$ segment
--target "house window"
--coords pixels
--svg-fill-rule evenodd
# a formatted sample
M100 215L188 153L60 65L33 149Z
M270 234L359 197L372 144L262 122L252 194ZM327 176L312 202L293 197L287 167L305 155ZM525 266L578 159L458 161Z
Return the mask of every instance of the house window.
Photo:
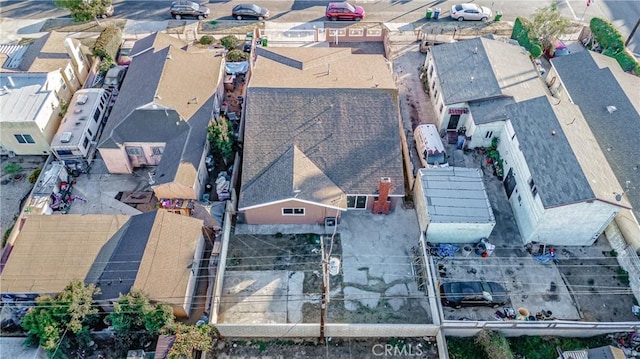
M61 89L64 90L67 88L66 83L62 77L60 80Z
M530 179L528 183L532 194L534 198L537 194L537 188L533 180L534 179Z
M83 142L83 146L86 150L88 148L89 140L89 138L87 137L85 137Z
M356 209L366 209L367 200L367 196L347 196L347 208Z
M143 154L142 148L140 147L126 147L126 153L129 155L142 156Z
M93 138L93 134L91 130L89 129L87 129L87 133L89 134L89 137Z
M304 216L305 214L305 209L303 208L282 208L282 215L285 216Z
M493 131L487 131L485 135L485 138L488 139L492 137L493 137Z
M97 110L97 111L94 112L93 118L96 123L99 121L101 114L101 112Z
M443 111L443 104L441 104L439 108L439 112L442 113Z
M432 77L434 69L434 67L432 66L430 66L429 77ZM435 82L434 83L435 85Z
M14 136L19 144L34 144L35 142L31 135L27 134L14 134Z
M432 81L432 84L431 89L434 90L435 88L435 81L436 80Z
M161 156L163 153L163 147L153 147L151 148L153 156Z

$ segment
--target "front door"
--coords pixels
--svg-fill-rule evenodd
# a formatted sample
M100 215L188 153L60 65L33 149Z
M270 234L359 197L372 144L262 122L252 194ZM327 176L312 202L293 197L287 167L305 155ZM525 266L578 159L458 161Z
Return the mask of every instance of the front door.
M449 119L449 122L447 127L448 131L449 129L453 130L457 130L458 125L461 115L451 115Z
M507 196L510 200L510 198L512 194L515 189L517 183L515 177L513 173L513 168L511 168L508 173L504 180L504 185Z

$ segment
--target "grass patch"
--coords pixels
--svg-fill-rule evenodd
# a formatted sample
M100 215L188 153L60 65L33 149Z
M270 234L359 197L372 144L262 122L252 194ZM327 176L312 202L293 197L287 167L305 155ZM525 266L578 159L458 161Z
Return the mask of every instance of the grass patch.
M55 19L49 19L45 22L40 30L42 32L58 31L59 32L101 32L108 27L115 27L123 29L126 23L126 19L114 19L100 20L99 25L96 21L80 22L75 22L71 19L53 18Z

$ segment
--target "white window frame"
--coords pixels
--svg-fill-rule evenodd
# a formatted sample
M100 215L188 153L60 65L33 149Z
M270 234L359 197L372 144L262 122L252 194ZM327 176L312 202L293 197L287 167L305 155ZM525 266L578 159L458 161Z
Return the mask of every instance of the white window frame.
M299 208L287 207L281 209L282 216L305 216L305 208ZM292 212L290 213L285 213L286 209L287 211L289 210Z

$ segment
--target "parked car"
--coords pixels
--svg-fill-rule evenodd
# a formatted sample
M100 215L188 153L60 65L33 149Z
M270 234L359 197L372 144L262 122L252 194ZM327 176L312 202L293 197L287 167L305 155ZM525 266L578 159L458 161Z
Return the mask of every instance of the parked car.
M170 8L170 12L171 16L178 20L182 19L184 17L194 17L198 19L198 20L202 20L210 15L210 9L206 5L200 4L190 1L177 1L173 2Z
M238 20L247 19L256 19L261 21L269 18L270 14L269 10L265 8L259 6L255 4L240 4L233 7L232 12L232 16Z
M468 282L446 282L441 284L440 289L440 293L442 304L446 306L457 308L464 306L490 306L495 308L506 304L508 300L506 291L502 285L494 282L476 281Z
M471 3L464 4L460 4L452 6L450 14L451 18L455 19L459 21L470 20L474 20L487 21L491 18L492 14L491 9L487 7L481 6Z
M119 90L127 70L127 66L115 66L108 70L106 74L104 79L102 89L114 89Z
M135 43L135 40L129 39L128 40L124 40L120 48L117 60L117 65L126 66L124 65L129 65L131 61L131 52Z
M326 18L332 21L341 20L361 21L365 16L365 11L363 7L356 5L354 6L347 2L330 2L326 8Z
M544 50L544 54L547 59L549 59L560 56L564 56L570 54L570 51L562 41L555 39L553 40L542 41Z

